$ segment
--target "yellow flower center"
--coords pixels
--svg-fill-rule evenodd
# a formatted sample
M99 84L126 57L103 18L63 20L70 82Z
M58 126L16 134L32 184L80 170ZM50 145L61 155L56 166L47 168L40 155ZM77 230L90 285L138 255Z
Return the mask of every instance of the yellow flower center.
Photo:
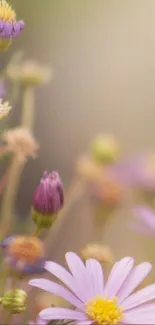
M5 0L1 0L0 3L0 20L7 22L15 22L16 20L16 16L15 12L11 7Z
M115 296L113 299L109 300L108 299L98 296L88 301L86 305L86 312L89 318L90 319L94 321L96 323L100 325L115 325L119 323L123 316L123 308L118 306L117 302L117 298Z

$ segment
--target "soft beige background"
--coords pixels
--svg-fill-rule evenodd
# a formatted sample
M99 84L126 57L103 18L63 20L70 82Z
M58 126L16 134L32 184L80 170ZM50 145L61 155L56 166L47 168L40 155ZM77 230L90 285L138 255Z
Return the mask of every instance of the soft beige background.
M73 174L75 160L87 147L93 136L99 132L112 132L119 138L124 148L125 153L131 153L155 147L155 0L149 0L25 0L11 0L17 10L18 16L26 20L26 27L22 36L14 42L12 47L5 57L5 62L11 56L11 52L19 48L24 49L27 55L45 61L54 66L55 74L53 82L48 88L37 92L37 99L35 133L41 145L40 156L37 161L28 164L22 180L22 189L18 197L18 207L22 214L27 213L30 206L33 191L43 170L51 170L55 168L59 170L67 186ZM138 259L147 258L147 253L150 249L150 241L144 242L143 238L132 232L126 232L126 217L129 213L125 208L122 213L118 213L109 226L106 234L105 241L110 244L117 256L121 256L125 254L132 254L137 255ZM66 249L77 248L91 237L91 230L88 226L89 216L86 201L72 210L57 239L52 253L54 258L63 255ZM20 112L20 106L15 112L17 122Z

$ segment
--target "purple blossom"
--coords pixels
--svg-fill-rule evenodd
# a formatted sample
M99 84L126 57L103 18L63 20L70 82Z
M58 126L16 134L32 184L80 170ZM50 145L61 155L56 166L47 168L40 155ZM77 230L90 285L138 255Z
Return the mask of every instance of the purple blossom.
M126 257L115 263L108 278L107 283L105 283L103 270L99 262L94 259L88 259L85 265L82 261L75 253L70 252L66 254L66 260L69 270L67 270L55 262L46 262L45 269L59 279L60 283L64 283L64 288L61 284L45 279L35 279L30 281L29 284L52 293L63 298L76 308L75 309L67 308L61 308L53 307L42 310L38 316L45 320L73 320L78 325L90 325L95 323L97 325L108 324L110 325L115 324L155 324L155 303L150 303L151 300L155 299L155 284L150 285L136 292L133 292L150 272L152 267L150 263L146 262L142 263L135 267L134 266L134 259L130 257Z
M51 215L56 213L62 208L64 201L64 194L63 189L62 182L58 173L57 172L47 173L49 172L44 172L43 176L38 186L35 191L33 201L33 206L36 211L43 215Z
M22 21L11 22L3 21L1 19L0 24L0 37L3 38L14 38L18 36L19 36L19 34L23 31L24 27L24 22Z

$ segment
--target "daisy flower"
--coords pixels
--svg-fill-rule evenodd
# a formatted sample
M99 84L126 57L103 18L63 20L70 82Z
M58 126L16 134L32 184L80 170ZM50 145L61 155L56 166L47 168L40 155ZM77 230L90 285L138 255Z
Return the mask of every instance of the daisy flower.
M150 301L155 298L155 284L150 285L139 291L132 293L144 279L151 270L151 263L145 262L135 267L134 266L134 259L130 257L126 257L115 263L108 278L107 283L104 283L104 274L100 263L94 259L88 259L85 264L82 261L74 252L68 252L66 255L66 259L70 272L55 262L46 261L45 269L51 273L64 283L65 287L61 285L46 279L34 279L29 282L30 285L37 287L62 297L72 304L76 309L51 307L45 309L40 312L39 317L45 320L71 320L80 325L88 325L92 324L99 325L134 324L155 324L155 303L150 304Z

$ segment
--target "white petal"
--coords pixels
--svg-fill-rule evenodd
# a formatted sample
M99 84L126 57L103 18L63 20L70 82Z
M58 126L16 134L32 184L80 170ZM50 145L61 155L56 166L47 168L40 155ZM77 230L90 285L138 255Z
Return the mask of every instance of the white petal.
M42 310L39 314L39 315L42 319L47 320L80 320L82 321L87 319L86 315L83 313L66 308L62 308L52 307L53 308L49 308Z
M74 279L77 286L77 290L78 296L83 302L85 302L89 299L90 295L90 289L89 280L86 268L84 264L80 258L79 257L79 256L72 252L68 252L65 256L66 257L66 261L70 270L72 274Z
M118 301L120 305L124 300L125 298L129 296L132 292L145 278L148 275L152 268L152 266L150 263L146 262L144 262L135 267L131 272L127 280L118 293L119 301Z
M155 284L151 284L153 285L148 286L145 288L138 291L130 296L124 300L123 304L124 310L127 310L131 308L135 307L144 303L152 300L155 299Z
M30 280L29 283L31 285L47 291L52 293L63 298L64 299L69 302L76 307L81 310L85 310L84 305L79 299L66 289L60 285L52 281L45 279L33 279L35 280Z
M54 262L50 261L47 261L45 265L45 269L51 273L55 276L69 288L76 296L80 298L79 294L78 296L79 290L79 288L74 278L73 277L65 268L58 264Z
M103 272L102 268L100 264L97 260L93 259L88 259L86 262L86 267L89 278L90 286L91 291L90 298L96 295L100 295L103 296L104 283L104 279Z
M125 313L123 320L126 324L144 324L148 325L155 324L155 304L148 304L146 305L132 309L126 312Z
M123 284L127 277L131 271L133 267L134 261L134 259L130 257L125 257L118 262L114 264L106 285L104 291L104 295L107 296L109 297L107 298L111 298L117 295L117 293Z

